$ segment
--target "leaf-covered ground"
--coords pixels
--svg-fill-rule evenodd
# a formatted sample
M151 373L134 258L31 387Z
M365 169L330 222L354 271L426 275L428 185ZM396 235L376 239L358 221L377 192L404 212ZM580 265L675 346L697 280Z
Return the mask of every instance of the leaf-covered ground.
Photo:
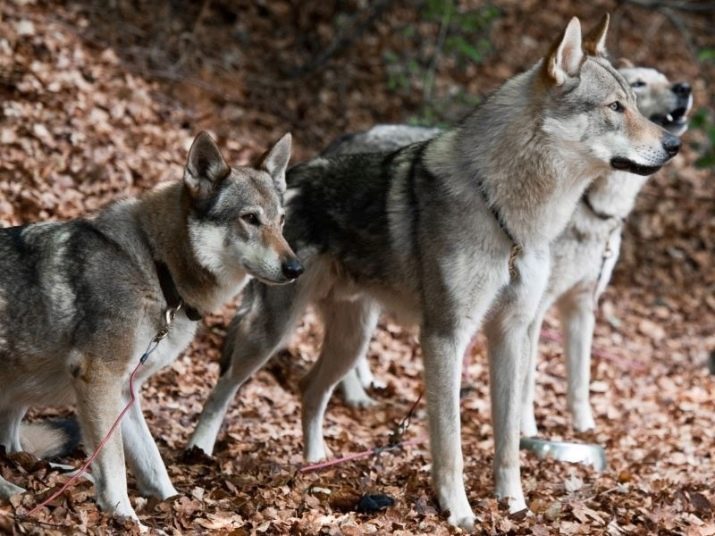
M211 128L234 162L246 163L286 130L294 132L297 160L311 156L340 133L426 115L424 102L439 103L441 117L458 116L472 97L483 95L539 57L572 14L594 23L605 9L613 13L612 51L692 83L697 107L713 107L713 64L695 62L694 51L714 45L712 12L641 8L638 2L553 3L502 1L489 13L480 2L459 2L451 17L487 40L477 64L439 45L442 20L428 14L435 2L228 2L178 3L121 1L98 3L9 0L0 4L0 222L10 224L89 214L117 197L137 194L163 180L179 178L188 143L200 128ZM465 367L462 423L467 489L483 534L714 534L715 383L707 368L708 353L715 348L715 203L713 173L693 166L703 134L691 131L681 154L648 184L627 227L622 260L600 306L595 341L592 395L599 430L578 438L570 430L565 408L565 372L555 321L549 319L539 367L537 419L546 436L599 442L607 448L609 467L602 475L580 466L541 461L522 453L524 484L532 514L511 519L492 496L493 439L489 413L488 378L483 340L478 337ZM289 346L243 388L229 413L213 459L181 453L217 373L217 359L232 307L205 320L200 335L184 356L143 389L144 408L180 495L163 503L139 498L130 478L130 493L143 523L173 534L452 534L430 491L424 403L419 402L402 449L308 473L301 473L300 408L296 384L318 352L322 328L308 314ZM388 389L373 394L379 405L366 410L349 410L336 398L329 408L325 430L333 455L342 456L386 444L397 422L403 419L421 392L421 360L415 332L385 320L370 347L370 361ZM132 529L99 513L92 499L92 485L82 482L31 521L15 520L65 478L28 455L0 457L2 475L32 491L0 506L0 531L22 534L126 532ZM353 512L358 497L370 491L394 496L395 505L376 515ZM63 408L34 410L33 417L66 412ZM476 22L459 17L478 12Z

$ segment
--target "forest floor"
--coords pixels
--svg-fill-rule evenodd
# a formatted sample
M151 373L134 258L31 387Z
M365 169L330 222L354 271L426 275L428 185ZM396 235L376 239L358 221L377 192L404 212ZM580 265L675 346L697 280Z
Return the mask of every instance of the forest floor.
M277 2L233 3L226 1L186 3L183 9L171 12L172 3L115 1L99 9L81 1L8 0L0 3L0 222L5 225L90 214L114 199L142 192L163 180L178 179L193 135L203 127L212 131L234 163L247 163L287 130L294 132L295 162L312 156L341 133L363 129L380 122L452 122L473 103L540 57L573 14L590 26L606 11L612 12L611 51L693 84L697 108L712 108L715 63L696 52L714 46L712 13L642 8L638 2L557 2L547 9L534 0L495 2L496 10L479 2L460 2L453 12L432 12L445 2ZM465 363L462 405L466 489L483 534L715 534L715 376L708 374L708 354L715 349L715 203L713 171L694 166L706 140L701 130L691 129L679 156L648 183L626 228L621 261L598 309L591 391L598 429L588 434L573 434L565 407L565 368L556 319L549 316L538 370L537 421L544 436L601 443L606 449L609 467L602 473L577 465L538 460L522 452L522 478L531 514L511 518L493 497L492 462L494 453L484 341L479 335ZM317 356L322 328L312 314L307 314L288 347L245 385L231 406L213 458L183 455L183 448L218 372L217 360L234 304L204 320L199 337L177 362L151 380L143 391L143 407L180 496L161 502L140 498L130 476L130 495L144 524L175 534L452 534L430 488L425 406L421 400L404 438L410 446L320 471L300 473L302 445L297 383ZM416 332L384 319L370 346L369 361L388 388L372 393L378 404L366 410L349 409L335 396L324 424L328 446L337 457L381 446L419 398L422 366ZM15 520L66 478L29 456L0 455L2 475L31 491L0 506L0 531L21 534L123 533L134 529L97 511L90 483L80 483L30 521ZM377 515L354 512L356 499L369 492L390 494L396 504ZM34 410L32 418L66 413L66 408ZM69 462L78 464L84 454L78 451ZM365 16L350 15L360 5Z

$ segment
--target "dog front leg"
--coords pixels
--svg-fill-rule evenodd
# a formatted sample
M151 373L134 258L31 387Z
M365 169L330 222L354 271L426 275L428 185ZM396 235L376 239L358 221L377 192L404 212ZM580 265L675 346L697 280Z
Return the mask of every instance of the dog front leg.
M485 327L487 337L490 369L490 387L492 407L492 421L495 437L494 471L497 497L508 498L510 512L516 512L527 508L521 484L519 453L521 410L523 402L522 392L530 357L532 341L529 336L529 327L536 319L539 304L543 296L549 273L549 252L547 247L523 252L517 262L518 278L507 287L496 304Z
M156 444L147 425L142 412L139 400L137 398L122 422L122 436L127 455L127 461L137 480L140 493L144 496L150 496L163 500L177 494L168 474L167 470Z
M526 508L524 496L521 484L519 458L520 422L522 401L521 396L525 374L525 369L528 364L528 350L525 343L528 338L526 325L517 326L513 322L509 325L495 326L499 321L495 318L487 326L488 347L490 370L490 386L492 409L492 422L495 438L494 472L497 498L509 500L509 512L516 512Z
M122 384L126 379L117 369L118 363L104 363L100 357L84 354L71 368L73 384L76 394L78 415L84 439L84 444L88 452L93 452L110 430L121 410L122 392ZM130 503L127 490L126 471L120 426L110 437L92 464L92 473L94 477L98 504L102 510L120 516L139 520Z
M253 291L255 295L252 301L245 304L246 309L240 311L230 324L223 353L221 374L204 407L197 426L190 440L187 448L197 447L208 455L212 454L220 428L229 405L241 385L264 364L288 337L298 317L305 309L311 289L300 287L300 283L278 287L268 287L256 286Z
M464 484L461 438L459 399L462 361L471 333L465 329L449 331L431 329L427 326L422 326L421 341L424 358L425 381L432 460L432 472L433 484L441 509L449 511L449 522L453 525L469 530L473 529L475 517L468 501Z
M558 303L565 345L568 384L567 395L567 405L572 415L574 429L580 432L596 428L592 413L589 398L591 353L593 333L595 325L595 302L592 288L577 288L563 297Z

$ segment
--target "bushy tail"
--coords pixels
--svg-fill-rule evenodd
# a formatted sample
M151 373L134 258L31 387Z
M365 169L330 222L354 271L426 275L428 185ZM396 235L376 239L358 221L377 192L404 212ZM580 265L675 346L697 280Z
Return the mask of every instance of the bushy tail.
M20 431L21 443L24 451L28 452L41 459L51 459L68 455L76 449L80 442L81 438L79 426L75 417L61 420L54 420L31 423L22 423Z

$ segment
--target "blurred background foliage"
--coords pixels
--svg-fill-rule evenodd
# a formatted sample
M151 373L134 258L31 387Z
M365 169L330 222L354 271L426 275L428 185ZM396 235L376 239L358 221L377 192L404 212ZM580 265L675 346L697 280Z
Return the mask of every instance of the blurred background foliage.
M701 154L698 165L713 166L713 73L715 69L715 3L674 0L643 0L580 2L561 0L544 3L531 0L395 0L257 1L219 0L151 2L144 0L106 0L83 2L68 0L60 2L73 19L79 13L85 21L81 34L98 45L114 47L131 70L164 83L169 94L185 104L200 117L219 111L230 131L242 130L239 121L257 114L263 117L262 123L277 130L281 120L302 131L301 142L320 147L342 131L386 121L445 126L454 123L504 79L534 62L548 47L570 15L580 15L586 28L608 10L613 16L609 42L613 56L627 56L636 63L655 66L674 78L694 81L698 111L692 128L697 133L691 141Z

